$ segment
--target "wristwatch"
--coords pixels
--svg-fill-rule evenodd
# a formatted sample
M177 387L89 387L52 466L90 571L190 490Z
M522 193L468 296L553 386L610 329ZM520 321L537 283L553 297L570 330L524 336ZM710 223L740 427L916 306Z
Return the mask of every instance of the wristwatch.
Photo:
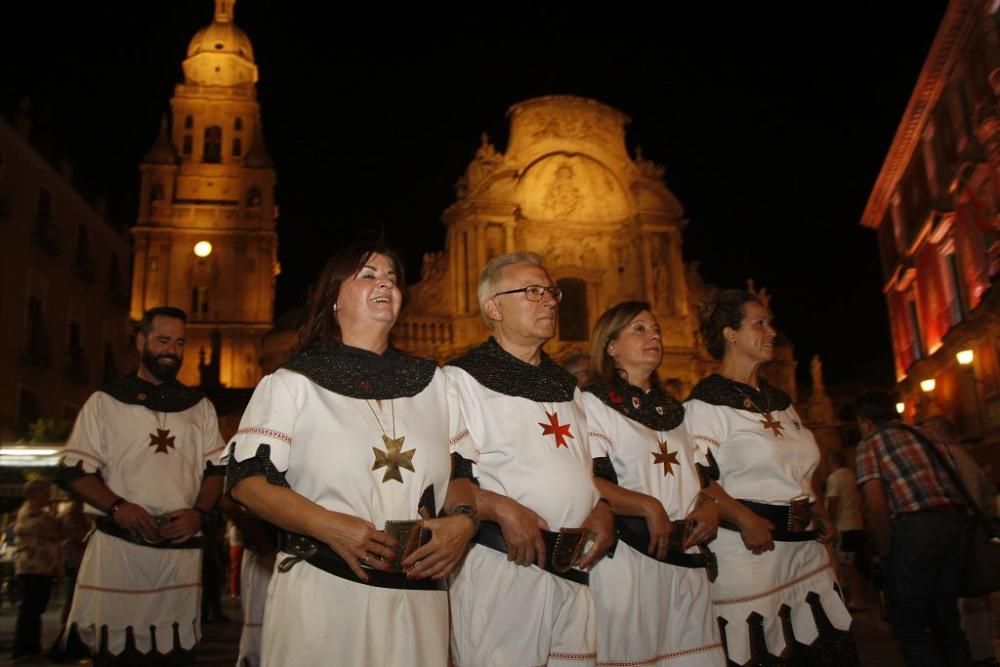
M468 517L472 521L474 529L474 533L478 531L480 523L478 512L473 506L466 504L462 504L454 507L451 512L451 516L463 515Z

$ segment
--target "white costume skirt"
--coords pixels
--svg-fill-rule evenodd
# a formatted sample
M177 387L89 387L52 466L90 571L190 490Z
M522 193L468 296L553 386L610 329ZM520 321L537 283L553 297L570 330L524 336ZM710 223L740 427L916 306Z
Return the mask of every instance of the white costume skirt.
M243 624L240 642L240 651L237 663L238 667L259 667L260 663L262 630L269 582L271 578L274 558L262 557L249 549L244 549L241 567L241 597L243 616Z
M611 667L639 665L646 667L724 667L725 657L712 604L710 586L706 570L681 567L656 561L620 541L613 558L604 557L592 570L590 585L596 611L597 629L598 665Z
M556 576L533 565L526 567L507 561L507 555L476 543L469 552L452 581L450 596L452 619L452 659L455 667L582 667L595 665L596 657L596 634L593 601L589 587Z
M145 655L151 650L154 638L149 627L155 627L156 652L165 654L174 649L174 624L178 624L177 639L181 649L190 650L200 638L201 549L161 549L137 545L95 530L89 539L79 572L68 624L76 625L81 639L94 650L98 650L103 626L107 627L107 651L114 655L121 654L125 646L127 628L131 626L137 651Z
M745 664L751 657L755 638L759 644L760 626L768 654L780 657L791 637L786 637L783 616L787 617L795 643L807 646L814 644L821 634L819 623L829 622L827 634L846 634L850 627L851 617L837 588L833 567L827 548L815 541L795 542L774 541L774 550L756 556L746 548L739 532L720 528L717 539L709 545L718 557L719 575L711 588L716 614L723 622L723 632L729 659L739 665ZM840 647L848 638L834 641Z
M352 667L362 665L389 665L405 667L446 667L448 663L448 595L446 591L408 590L374 587L341 578L301 561L284 574L275 570L270 582L264 618L261 665L268 667ZM279 564L289 555L279 551L276 559Z

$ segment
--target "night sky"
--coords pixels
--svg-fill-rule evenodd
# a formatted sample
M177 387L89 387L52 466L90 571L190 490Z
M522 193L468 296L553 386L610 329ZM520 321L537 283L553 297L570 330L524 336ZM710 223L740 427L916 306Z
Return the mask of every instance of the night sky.
M265 138L278 170L280 261L277 315L298 303L330 251L345 240L381 234L404 253L411 273L418 273L421 253L443 248L442 211L454 201L454 185L473 156L485 129L499 150L505 149L508 106L544 94L574 94L595 98L629 115L628 145L666 168L666 183L686 208L685 259L699 262L702 278L719 286L742 286L749 276L772 292L777 324L795 344L803 379L812 354L822 354L827 383L892 382L891 354L875 235L858 223L944 11L946 2L722 3L693 11L684 3L480 3L483 9L399 9L388 4L356 5L287 1L239 0L235 16L255 47ZM31 96L36 125L49 155L70 157L81 189L108 199L111 217L125 226L135 221L139 162L157 134L191 36L212 20L212 0L144 0L140 2L7 3L0 53L0 111L11 112L23 95Z

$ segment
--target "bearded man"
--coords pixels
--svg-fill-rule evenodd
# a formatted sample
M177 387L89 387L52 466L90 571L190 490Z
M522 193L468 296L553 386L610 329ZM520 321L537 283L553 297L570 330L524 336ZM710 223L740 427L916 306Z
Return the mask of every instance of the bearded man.
M221 495L224 467L211 464L224 448L214 407L202 394L175 381L184 355L186 314L178 308L157 307L143 314L136 339L141 362L137 373L115 380L92 394L80 412L60 461L70 488L88 503L87 511L96 515L96 530L89 540L79 571L69 622L102 664L176 664L191 661L193 649L200 636L200 605L202 542L201 521Z

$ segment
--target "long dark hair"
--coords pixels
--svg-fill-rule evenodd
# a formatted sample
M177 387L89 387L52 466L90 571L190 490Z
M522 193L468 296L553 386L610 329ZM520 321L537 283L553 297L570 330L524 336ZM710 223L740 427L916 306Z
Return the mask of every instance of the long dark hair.
M379 254L388 258L392 264L397 276L397 285L402 289L405 284L403 265L397 254L380 243L359 243L342 248L334 253L327 262L310 291L305 321L299 330L299 338L296 351L301 351L316 345L338 342L343 338L333 307L337 300L342 283L356 274L373 255Z

